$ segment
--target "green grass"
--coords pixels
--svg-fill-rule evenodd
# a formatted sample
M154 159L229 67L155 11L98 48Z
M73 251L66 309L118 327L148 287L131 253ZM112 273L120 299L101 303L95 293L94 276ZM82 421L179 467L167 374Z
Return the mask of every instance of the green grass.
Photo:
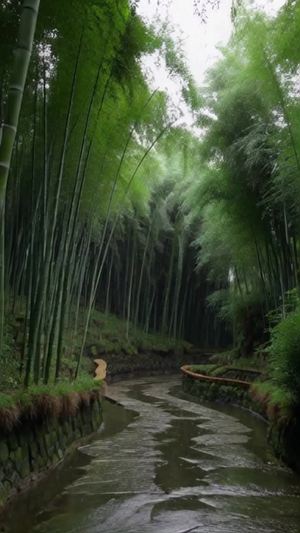
M14 395L4 394L6 393L1 393L0 396L0 409L9 409L13 408L16 404L16 399Z
M59 397L75 392L82 393L100 389L104 383L100 381L95 381L92 377L84 376L79 379L75 382L60 382L56 384L52 383L45 385L32 385L26 389L17 390L12 392L11 394L7 393L0 393L0 408L9 408L13 406L17 403L21 405L27 405L33 401L35 397L45 395Z
M220 366L221 365L211 364L199 364L197 365L192 365L190 368L191 371L197 373L205 375L215 375L214 373Z
M294 406L296 402L296 399L292 392L286 389L280 387L271 381L263 381L265 382L256 381L252 386L252 392L259 397L264 400L269 404L274 406L276 405L282 409L288 409Z
M269 348L270 366L270 374L279 388L285 389L291 391L300 405L300 308L298 308L289 314L276 325L271 331L271 343Z
M2 353L0 356L0 391L5 390L10 390L19 388L20 382L19 375L20 357L16 350L14 335L13 321L11 319L10 324L6 326L5 332L4 343L4 348Z
M139 359L144 361L146 356L150 358L152 354L181 355L188 352L192 346L187 342L173 339L157 334L147 333L130 325L128 338L127 333L126 321L110 314L94 311L91 318L84 355L81 362L80 375L84 378L94 376L95 366L92 359L119 356L126 358L128 368L140 366ZM7 336L6 351L0 359L0 391L5 393L8 391L19 390L22 385L19 375L21 343L16 341L22 331L22 319L21 326L11 317ZM62 373L61 378L67 385L73 378L77 363L77 355L80 351L82 338L84 333L85 317L84 309L80 309L78 332L74 337L74 312L70 318L70 327L66 332L64 340L64 354L62 360ZM55 361L53 361L51 376L53 380ZM19 311L19 315L21 318L23 312Z
M83 376L74 382L66 382L66 381L55 383L50 383L46 385L32 385L27 389L21 392L16 393L16 397L18 397L21 399L26 395L36 396L45 394L49 395L58 396L62 396L68 394L72 392L87 392L98 389L102 386L102 381L96 381L91 377Z
M153 351L167 353L171 351L181 351L188 350L191 346L189 343L181 340L175 340L158 334L146 333L130 324L128 339L127 334L126 322L111 314L107 314L94 310L91 320L87 338L87 347L97 346L97 353L118 353L122 352L131 355L135 355L141 351ZM79 349L83 333L84 321L84 312L80 318L79 330L75 341L71 330L66 336L66 340L73 344L75 351Z
M37 386L32 386L25 390L16 391L9 394L0 393L0 429L5 431L10 430L15 426L24 415L31 418L40 417L44 418L51 417L57 417L61 415L68 416L75 415L82 404L88 406L95 397L92 393L98 393L102 385L100 381L95 382L92 378L79 379L76 383L62 383Z
M250 366L251 360L247 359L248 367L243 364L226 365L222 364L207 364L193 365L191 368L192 372L201 373L205 375L209 375L217 377L221 377L225 375L229 371L242 371L242 373L254 371L260 372L254 367Z
M274 380L268 379L265 381L261 381L262 378L255 380L251 385L250 393L253 400L259 404L262 411L266 414L269 419L287 419L293 416L294 409L297 404L297 396L290 390L286 387L279 386ZM234 364L233 366L229 365L211 365L213 364L195 365L191 366L191 371L198 373L218 377L226 377L226 371L239 369L243 371L247 371L247 367L244 366L244 360L241 366ZM252 360L247 359L248 366L249 370L249 363L253 366Z
M218 364L221 366L229 365L235 368L243 370L246 369L255 369L259 371L264 371L267 367L267 362L266 358L259 354L254 354L250 357L239 357L237 353L233 350L213 355L210 360L213 363Z
M126 321L110 314L106 314L98 311L94 311L91 320L86 342L85 355L82 359L81 366L81 374L87 375L94 371L94 366L92 362L95 358L111 359L111 356L123 356L127 358L128 364L128 368L134 367L137 362L141 359L141 354L150 358L153 354L172 355L181 355L189 352L192 346L190 343L180 340L171 339L162 335L150 333L146 333L130 324L128 339L127 332ZM75 338L72 330L66 333L65 342L65 355L63 359L64 370L65 376L72 375L76 364L76 355L80 349L84 326L84 313L81 309L80 323L78 328L78 332Z

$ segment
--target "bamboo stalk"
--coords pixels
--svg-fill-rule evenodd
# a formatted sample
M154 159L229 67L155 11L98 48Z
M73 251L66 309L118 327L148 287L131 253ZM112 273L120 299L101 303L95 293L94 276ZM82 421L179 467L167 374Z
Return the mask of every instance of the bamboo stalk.
M9 89L5 121L2 127L2 131L0 149L0 222L1 226L0 233L0 355L3 349L4 322L5 310L5 214L6 191L14 143L17 131L24 90L31 56L40 0L24 0L22 10L19 29L18 44L15 52L13 73Z

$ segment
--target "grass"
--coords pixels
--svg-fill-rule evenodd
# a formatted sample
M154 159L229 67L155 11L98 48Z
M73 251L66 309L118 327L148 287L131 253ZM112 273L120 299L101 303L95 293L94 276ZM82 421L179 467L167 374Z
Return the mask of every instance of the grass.
M296 399L292 392L279 386L270 380L267 381L256 381L251 387L250 391L252 398L260 403L264 406L268 416L268 418L281 417L290 417L296 404Z
M290 419L293 415L295 406L297 405L297 398L295 394L286 388L280 386L270 378L262 382L261 378L252 383L249 391L253 401L260 405L263 411L267 416L269 420L285 420ZM191 370L197 373L219 377L223 376L226 377L226 373L230 370L237 370L248 371L242 362L241 366L235 364L234 366L213 364L195 365L191 366ZM249 361L253 365L252 360L247 359L248 365L249 368Z
M95 382L93 378L95 368L93 358L111 358L111 363L118 367L118 354L122 358L121 367L127 369L144 366L156 354L166 355L187 352L192 345L182 341L175 341L159 335L147 334L131 325L127 336L126 322L114 316L95 311L92 315L84 356L82 360L79 380L73 381L74 372L77 362L77 355L80 349L85 317L81 309L77 335L73 332L74 316L70 318L71 327L66 333L64 341L64 354L62 364L62 374L60 382L55 385L53 377L48 385L32 385L25 390L19 377L20 357L22 346L22 312L17 320L11 318L8 325L5 350L0 360L0 417L0 430L11 430L22 417L32 418L75 414L81 404L89 405L91 398L99 393L100 382ZM50 375L54 376L54 364Z
M254 354L250 357L239 357L237 353L233 350L228 351L213 355L210 359L211 362L217 364L221 366L229 365L235 368L243 370L246 369L255 369L259 371L264 371L267 367L267 362L266 358L262 355L258 353Z
M122 352L128 355L136 355L140 352L161 352L163 353L188 351L191 347L190 343L180 340L175 340L159 334L147 333L138 328L134 328L132 324L130 325L128 339L127 332L126 321L119 318L114 315L102 313L98 311L94 311L92 316L87 338L87 346L90 350L97 346L97 353L118 353ZM83 333L84 321L84 313L81 314L78 334L74 340L72 330L66 335L66 340L71 342L76 350L80 349L80 345Z
M70 317L71 328L66 331L64 341L64 353L62 361L62 369L60 382L55 385L53 377L55 360L51 372L51 379L48 385L32 385L24 390L19 373L23 339L22 338L23 323L22 312L19 310L18 319L10 318L7 326L4 352L0 358L0 406L0 431L10 431L24 418L31 419L74 415L82 405L88 406L100 393L102 383L94 380L94 374L95 366L92 359L105 357L109 362L110 369L117 372L124 372L138 370L152 366L159 370L162 364L168 365L173 358L163 356L168 354L176 355L188 352L191 346L188 342L176 341L160 335L147 334L131 325L128 336L126 322L114 316L95 311L92 315L84 355L82 359L79 379L74 382L73 378L83 335L85 314L81 311L77 335L73 332L74 316Z
M217 369L221 366L220 365L212 364L199 364L197 365L193 365L190 367L191 371L197 373L205 375L215 375L214 373L216 369Z
M18 388L20 384L19 375L20 356L17 352L16 348L14 322L11 319L9 325L5 328L4 347L3 351L0 357L0 390L4 390L6 389L10 390Z
M0 395L0 410L3 409L10 409L14 407L16 403L15 396L3 393L1 394Z
M216 364L207 364L193 365L190 369L194 372L206 375L209 375L217 377L226 377L227 372L232 372L236 371L238 373L240 370L241 374L247 374L248 371L249 373L254 372L260 372L257 369L249 366L249 359L248 361L248 366L241 365L237 364L232 365Z
M22 407L27 407L35 402L39 398L44 396L60 398L75 393L80 394L93 391L97 391L102 388L103 382L94 380L93 378L84 376L75 382L60 382L56 384L52 383L47 385L32 385L27 389L19 390L11 395L15 403ZM1 407L1 399L2 395L0 393L0 409ZM5 397L9 397L6 393Z
M91 378L85 377L73 383L61 382L63 383L36 386L32 386L26 389L15 391L11 394L4 393L0 394L0 429L9 431L17 424L21 417L32 418L58 416L62 415L67 416L74 416L82 404L89 405L92 400L99 395L103 383L100 381L96 381Z
M138 362L140 354L151 358L151 354L181 354L186 353L190 350L191 346L188 342L172 339L158 334L146 333L130 324L128 338L127 333L126 321L120 319L113 315L94 311L91 318L84 355L82 359L80 373L84 377L92 376L94 371L94 365L92 361L95 358L104 358L110 355L123 356L127 358L129 368L134 361ZM18 391L22 385L19 375L20 359L20 354L22 346L22 312L20 309L18 319L10 318L8 327L5 353L0 359L0 391ZM71 313L70 322L71 326L66 332L64 340L64 354L62 360L62 378L66 384L73 379L77 362L77 355L80 351L85 322L85 312L81 309L77 334L73 335L74 314ZM52 376L54 373L54 363L53 361Z
M126 322L113 315L107 315L98 311L93 312L88 333L85 351L81 366L81 377L75 382L71 381L76 364L76 355L80 349L84 325L84 313L81 311L77 335L74 337L73 328L66 332L64 341L65 353L63 360L63 373L61 382L47 385L31 386L26 390L22 389L18 374L20 359L20 344L18 339L23 320L16 321L12 319L6 333L5 349L0 361L0 388L3 392L0 396L0 428L8 429L14 426L23 415L31 417L74 414L82 403L88 405L93 394L98 394L101 383L96 383L92 377L94 369L93 359L97 357L106 358L121 369L144 365L152 358L171 354L178 355L189 353L191 345L183 341L170 339L162 335L146 333L130 325L128 337ZM262 405L269 418L289 416L297 402L293 393L284 386L269 378L263 382L261 378L252 384L250 391L253 399ZM264 355L256 354L250 358L240 358L234 350L213 355L210 360L211 364L191 365L192 371L219 377L231 370L247 371L249 367L267 374L267 363Z
M145 359L149 359L157 354L164 356L172 355L176 356L189 352L192 346L190 343L180 340L171 339L162 335L144 332L140 329L130 325L128 338L127 333L126 321L125 321L111 314L107 314L94 310L90 323L85 350L85 357L82 358L81 367L81 374L86 375L94 371L93 359L98 358L105 358L109 363L109 371L118 367L121 372L127 369L139 368L145 364ZM63 359L64 371L65 375L69 376L73 374L76 364L76 355L79 351L81 347L81 340L83 335L84 321L84 314L82 313L80 317L80 321L76 337L72 331L67 332L65 340L66 354Z

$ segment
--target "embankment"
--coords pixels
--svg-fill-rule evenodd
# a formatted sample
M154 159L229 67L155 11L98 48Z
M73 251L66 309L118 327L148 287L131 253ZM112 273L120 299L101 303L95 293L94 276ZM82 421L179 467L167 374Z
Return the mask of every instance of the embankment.
M80 439L96 431L100 426L102 419L100 389L80 393L76 392L58 396L43 394L35 396L34 400L25 404L17 404L0 408L0 509L6 503L8 499L34 482L48 470L59 463Z
M268 439L277 457L297 472L300 473L300 453L299 449L300 437L300 409L295 407L287 409L279 408L281 407L268 401L268 397L261 398L256 394L255 389L250 381L205 375L193 372L190 366L181 366L183 391L202 400L234 404L250 410L254 413L263 417L268 424Z

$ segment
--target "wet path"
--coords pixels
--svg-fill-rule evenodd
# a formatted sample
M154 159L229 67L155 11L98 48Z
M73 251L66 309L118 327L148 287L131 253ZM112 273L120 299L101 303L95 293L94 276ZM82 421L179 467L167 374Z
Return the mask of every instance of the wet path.
M71 459L27 495L21 498L7 520L7 531L15 533L99 533L189 533L240 533L257 532L261 533L300 532L300 481L293 473L277 464L266 444L266 429L263 422L238 409L230 408L215 409L182 399L176 395L176 387L180 390L177 380L163 378L143 379L112 385L108 393L126 408L105 401L105 423L99 435L73 455Z

